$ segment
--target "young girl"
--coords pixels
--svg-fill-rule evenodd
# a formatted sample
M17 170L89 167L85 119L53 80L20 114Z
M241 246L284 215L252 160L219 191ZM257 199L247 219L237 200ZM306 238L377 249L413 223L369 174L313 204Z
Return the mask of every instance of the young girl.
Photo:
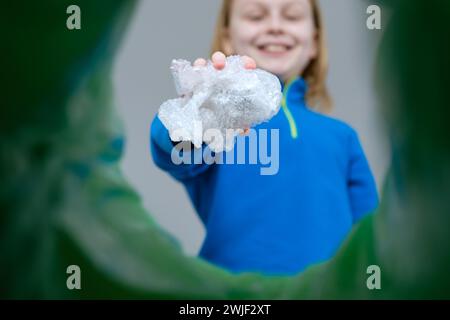
M278 76L281 82L284 95L279 113L268 122L258 125L256 129L279 129L279 172L274 175L261 175L258 166L249 164L188 164L176 165L172 163L170 154L173 147L167 131L156 116L153 122L151 132L151 149L155 163L185 185L191 199L206 229L206 236L199 255L206 260L235 272L254 271L269 274L290 274L299 272L309 265L320 262L332 257L354 224L376 207L378 201L374 180L355 131L346 124L314 111L329 112L330 100L325 84L327 65L327 50L325 45L323 25L316 0L224 0L214 39L213 50L221 51L228 55L234 54L250 56L244 58L247 68L259 67ZM225 56L220 52L216 52L212 58L216 69L224 68ZM206 64L202 58L194 63L200 66Z

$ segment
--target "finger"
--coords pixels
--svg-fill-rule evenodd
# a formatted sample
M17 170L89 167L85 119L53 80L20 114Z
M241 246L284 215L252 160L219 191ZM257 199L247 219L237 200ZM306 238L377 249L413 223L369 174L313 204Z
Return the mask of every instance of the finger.
M218 51L213 54L211 59L213 63L213 65L216 69L220 70L224 68L226 63L226 58L224 54L222 52Z
M199 58L195 60L193 64L194 67L202 66L206 66L207 63L205 59L201 58Z
M255 69L256 67L256 63L254 59L248 56L242 56L242 59L244 63L244 67L247 69Z
M243 136L247 135L250 131L250 129L248 128L243 128L245 129L241 129L239 133L242 137Z

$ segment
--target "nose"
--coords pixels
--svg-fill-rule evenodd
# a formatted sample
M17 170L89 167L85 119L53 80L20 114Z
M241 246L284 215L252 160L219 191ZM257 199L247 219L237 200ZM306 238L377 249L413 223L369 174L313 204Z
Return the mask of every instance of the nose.
M273 34L282 34L283 32L283 28L282 19L277 14L273 14L269 17L268 22L268 33Z

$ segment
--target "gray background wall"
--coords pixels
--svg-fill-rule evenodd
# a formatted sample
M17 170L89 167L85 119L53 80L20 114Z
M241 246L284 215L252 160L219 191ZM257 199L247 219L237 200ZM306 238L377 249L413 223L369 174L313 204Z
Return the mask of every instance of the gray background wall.
M161 226L179 239L186 253L194 255L198 252L204 236L204 230L196 215L183 187L155 166L152 161L149 148L149 130L151 121L161 103L167 99L176 97L169 69L172 58L184 58L192 61L197 57L207 57L217 14L220 6L220 0L158 0L154 1L142 0L137 9L118 56L114 76L115 91L118 110L124 121L127 139L126 147L122 167L129 181L138 191L142 197L144 206L153 214ZM387 167L389 156L380 120L376 112L377 104L372 84L377 45L382 31L371 31L366 28L366 9L369 3L361 0L321 0L321 5L327 30L330 55L329 87L335 102L334 116L347 122L357 130L380 190Z

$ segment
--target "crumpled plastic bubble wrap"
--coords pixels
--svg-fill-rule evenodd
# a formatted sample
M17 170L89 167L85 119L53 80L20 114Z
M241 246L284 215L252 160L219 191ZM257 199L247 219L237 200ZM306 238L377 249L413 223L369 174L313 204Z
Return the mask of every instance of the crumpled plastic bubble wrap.
M158 114L161 121L168 130L172 141L191 141L197 149L205 142L213 151L218 152L230 148L230 134L233 128L231 148L234 143L234 138L242 129L252 127L273 117L279 110L282 97L281 86L278 78L270 73L259 69L249 70L244 68L244 63L240 56L231 56L227 58L225 69L219 70L215 69L210 61L204 66L193 67L189 61L183 60L173 60L171 68L176 90L180 98L167 100L160 106ZM211 132L218 132L222 134L223 140L211 138ZM210 129L217 129L205 134Z

